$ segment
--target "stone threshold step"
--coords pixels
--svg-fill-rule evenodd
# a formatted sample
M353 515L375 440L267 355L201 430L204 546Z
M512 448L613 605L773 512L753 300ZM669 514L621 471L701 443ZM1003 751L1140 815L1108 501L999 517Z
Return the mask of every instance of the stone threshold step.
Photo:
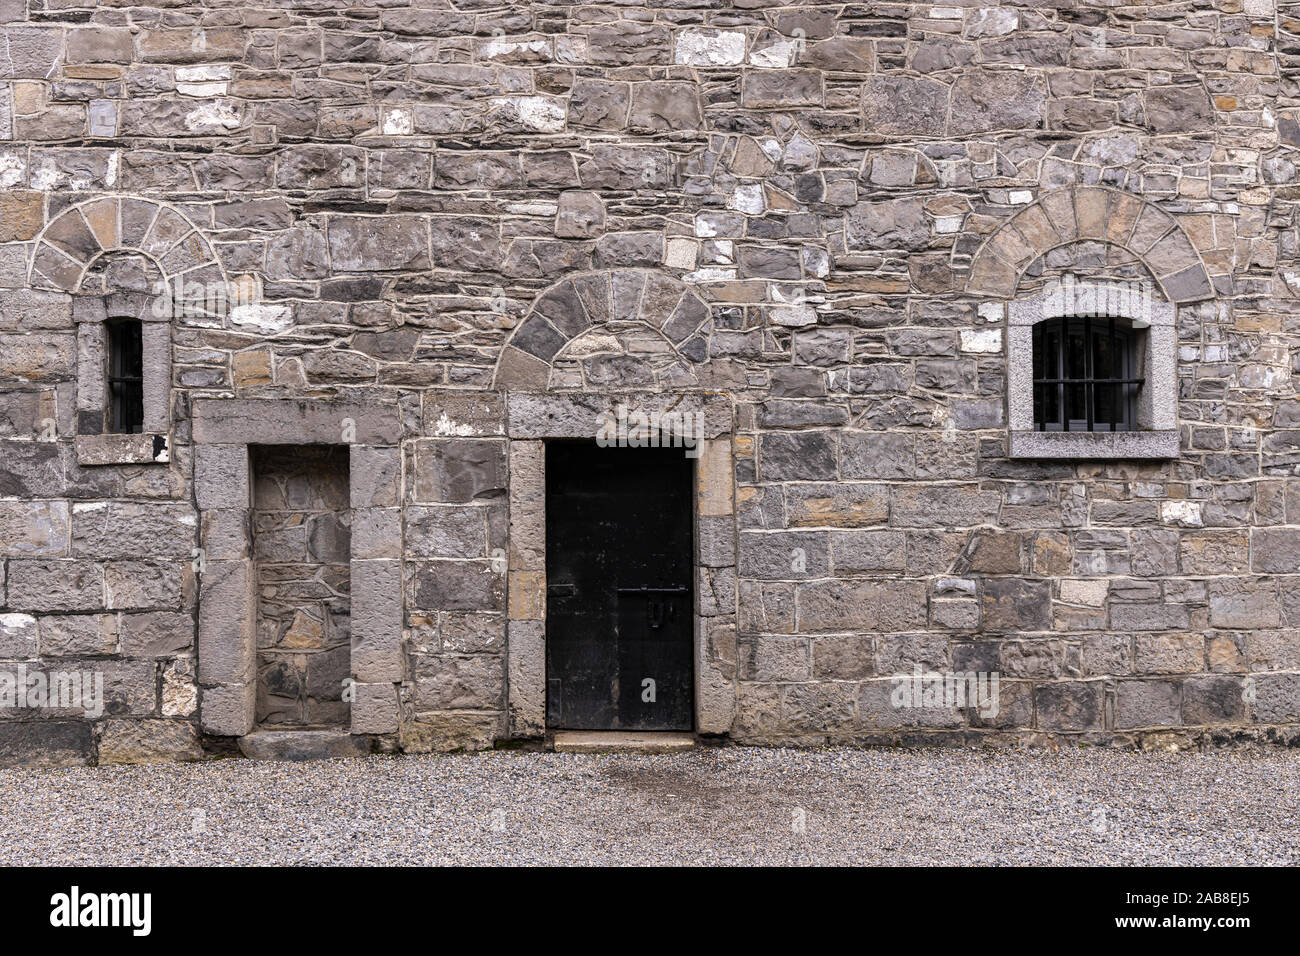
M355 736L344 730L303 729L299 730L256 730L240 738L238 742L239 748L245 757L252 759L294 761L366 756L372 752L372 742L367 736Z
M585 731L556 731L550 748L556 752L569 753L670 753L690 751L698 745L691 733L663 732L607 732Z

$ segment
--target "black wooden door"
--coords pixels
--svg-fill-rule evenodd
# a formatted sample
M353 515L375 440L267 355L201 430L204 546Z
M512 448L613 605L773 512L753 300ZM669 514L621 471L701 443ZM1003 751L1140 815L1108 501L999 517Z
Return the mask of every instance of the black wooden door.
M553 729L624 730L692 730L693 724L692 462L680 448L600 448L595 442L557 441L547 444L547 724Z

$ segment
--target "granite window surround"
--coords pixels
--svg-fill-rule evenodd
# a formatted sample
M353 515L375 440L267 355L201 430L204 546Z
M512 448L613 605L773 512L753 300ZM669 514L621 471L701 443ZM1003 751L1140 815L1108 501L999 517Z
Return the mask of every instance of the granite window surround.
M1033 328L1037 323L1070 315L1070 297L1062 295L1060 289L1050 289L1035 295L1011 301L1007 306L1007 399L1009 430L1009 457L1021 459L1082 459L1099 460L1170 459L1179 457L1180 442L1177 415L1177 356L1176 307L1172 303L1148 296L1098 295L1089 311L1090 316L1128 319L1138 333L1137 374L1145 380L1137 396L1137 428L1131 431L1093 432L1036 431L1033 404Z
M73 314L77 335L76 396L76 455L80 466L163 463L170 462L171 428L171 359L170 310L158 307L157 297L138 293L115 293L102 296L79 295L73 298ZM107 419L108 399L107 376L107 322L124 317L141 321L143 354L143 428L139 434L110 434Z

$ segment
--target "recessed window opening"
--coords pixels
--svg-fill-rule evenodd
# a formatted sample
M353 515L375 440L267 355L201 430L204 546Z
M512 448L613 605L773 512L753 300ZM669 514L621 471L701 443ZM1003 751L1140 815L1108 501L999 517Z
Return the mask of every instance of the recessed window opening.
M1130 431L1136 429L1138 396L1145 379L1139 375L1139 333L1126 319L1101 316L1070 316L1038 322L1033 328L1033 386L1034 428L1039 431Z
M107 324L107 346L108 372L107 376L108 418L110 431L119 434L137 434L142 432L144 417L143 392L143 329L141 320L126 318L110 319Z

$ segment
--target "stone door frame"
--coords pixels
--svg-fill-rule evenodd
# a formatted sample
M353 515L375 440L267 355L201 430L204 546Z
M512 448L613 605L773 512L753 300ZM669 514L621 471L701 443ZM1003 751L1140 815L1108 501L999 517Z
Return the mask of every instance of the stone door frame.
M396 406L376 403L266 399L197 399L193 414L194 485L200 525L198 634L197 638L201 728L209 734L242 737L255 728L257 605L252 551L250 445L348 445L351 518L351 674L354 681L350 731L354 734L394 733L399 726L399 685L404 678L402 636L404 623L401 500L401 416Z
M730 731L734 709L734 662L720 661L715 649L734 635L736 615L736 532L733 458L734 402L726 393L563 394L518 392L505 394L508 447L509 549L507 571L507 706L510 738L538 738L546 734L546 501L545 441L555 439L595 439L600 415L614 413L618 404L647 411L702 411L706 428L696 465L693 545L695 606L693 627L695 703L694 725L696 734L724 734ZM723 580L727 585L715 589L712 580Z

